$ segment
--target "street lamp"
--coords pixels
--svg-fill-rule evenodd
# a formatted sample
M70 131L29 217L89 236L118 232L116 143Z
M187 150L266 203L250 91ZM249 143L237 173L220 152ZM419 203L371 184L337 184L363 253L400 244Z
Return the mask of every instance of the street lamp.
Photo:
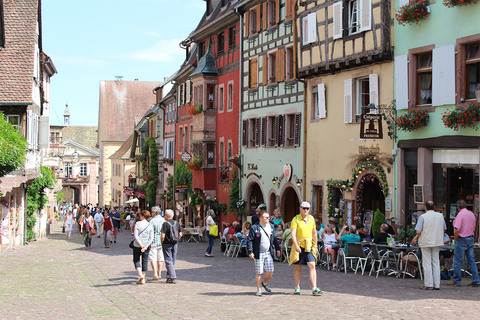
M278 182L278 177L274 176L276 177L273 177L272 182L274 185Z

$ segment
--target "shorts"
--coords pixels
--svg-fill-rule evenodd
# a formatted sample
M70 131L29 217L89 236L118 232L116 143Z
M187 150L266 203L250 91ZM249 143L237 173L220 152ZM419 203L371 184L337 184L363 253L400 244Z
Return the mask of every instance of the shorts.
M119 228L118 227L114 227L112 230L112 234L115 235L117 234Z
M154 246L152 245L150 250L149 257L149 261L152 262L163 262L164 260L164 256L162 246Z
M273 272L274 270L274 262L270 252L266 251L268 252L260 252L259 259L254 259L255 265L256 274L262 274L265 272L263 271L269 272Z
M293 264L300 265L305 265L309 262L314 262L316 261L315 258L311 252L305 252L305 248L301 248L301 252L299 255L299 260ZM293 248L292 249L293 251Z
M334 254L338 251L332 248L324 248L324 253Z

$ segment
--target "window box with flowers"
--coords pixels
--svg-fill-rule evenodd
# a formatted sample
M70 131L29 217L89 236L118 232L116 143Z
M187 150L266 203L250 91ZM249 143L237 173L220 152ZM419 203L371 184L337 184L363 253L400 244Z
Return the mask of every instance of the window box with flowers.
M461 128L472 128L478 130L479 126L477 124L478 121L480 121L480 103L471 102L467 107L463 108L455 109L450 112L448 111L442 115L442 120L445 126L445 127L453 129L457 131Z
M396 124L398 130L409 131L409 132L424 128L428 123L429 119L429 115L427 110L423 109L423 110L416 108L414 109L408 109L406 113L397 117Z
M430 15L430 10L428 6L428 0L417 0L419 1L410 2L400 8L398 12L395 14L395 18L399 24L405 26L406 24L417 23L417 24L421 21L426 19Z
M203 105L202 103L198 103L198 104L195 105L195 104L190 107L189 109L189 113L192 115L200 114L203 110Z
M203 160L202 156L198 155L196 156L194 156L193 159L187 162L187 167L191 170L197 170L201 169L201 168L203 164Z
M444 7L445 6L449 8L465 6L478 3L477 2L477 0L443 0Z

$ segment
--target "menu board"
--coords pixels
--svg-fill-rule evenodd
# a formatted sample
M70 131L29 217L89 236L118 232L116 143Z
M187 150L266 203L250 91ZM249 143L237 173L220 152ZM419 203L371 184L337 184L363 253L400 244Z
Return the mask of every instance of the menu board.
M414 185L414 203L417 204L423 204L424 202L424 198L423 185Z

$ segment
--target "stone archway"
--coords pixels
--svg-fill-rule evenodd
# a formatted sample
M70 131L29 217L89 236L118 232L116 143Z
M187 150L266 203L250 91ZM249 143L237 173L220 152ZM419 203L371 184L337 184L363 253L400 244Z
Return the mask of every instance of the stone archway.
M274 191L272 191L269 196L268 205L268 211L270 215L272 215L274 210L277 208L277 197Z
M253 215L259 204L264 203L265 203L262 190L258 182L254 181L251 181L248 185L245 199L247 200L246 213L249 216Z
M281 213L283 218L285 222L290 222L299 212L299 208L300 200L299 195L293 185L286 185L283 190L281 196Z
M359 176L355 183L354 189L356 214L360 217L363 222L365 212L375 212L378 208L381 212L385 213L385 197L382 184L379 177L377 172L371 169L364 171L361 176Z

